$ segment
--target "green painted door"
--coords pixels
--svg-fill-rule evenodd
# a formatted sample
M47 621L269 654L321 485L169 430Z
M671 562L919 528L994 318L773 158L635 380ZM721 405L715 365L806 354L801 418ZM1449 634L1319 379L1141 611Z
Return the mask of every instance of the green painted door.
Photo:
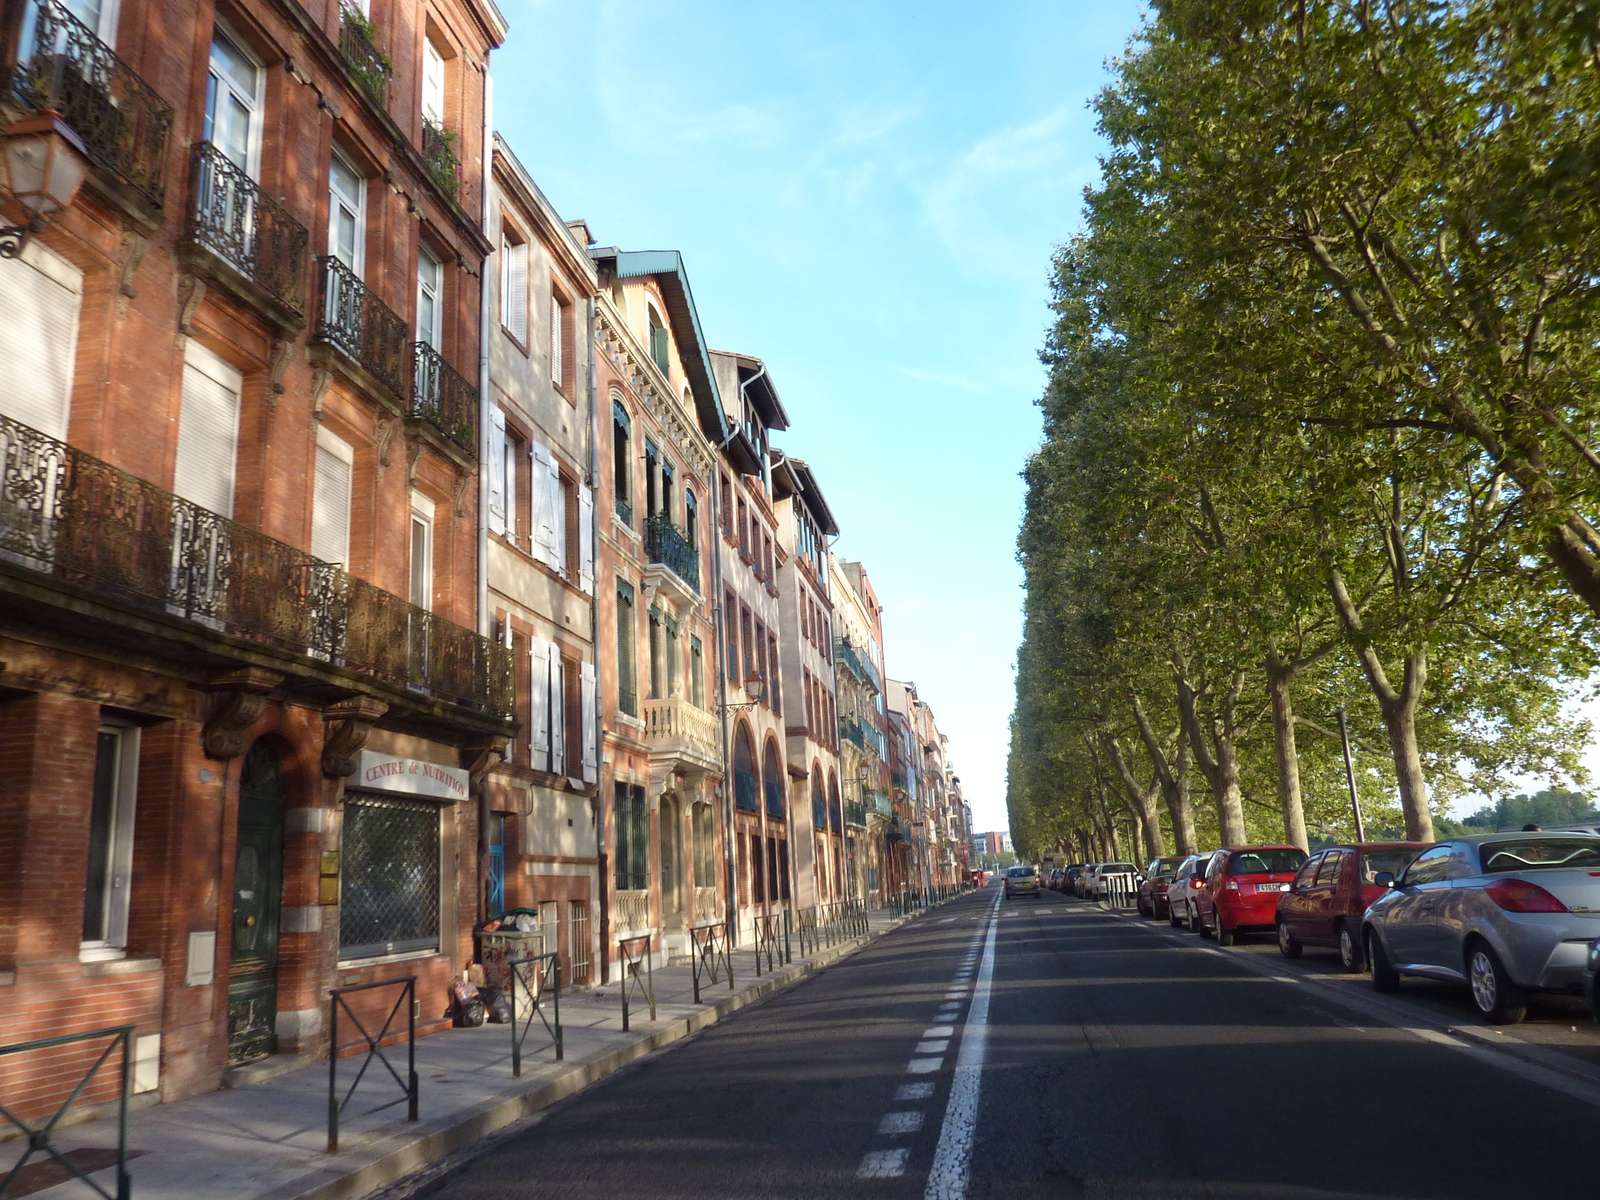
M274 751L258 742L247 754L241 776L233 908L233 925L229 987L229 1063L239 1064L274 1053L277 1047L275 1025L279 915L282 887L282 858L285 799L281 760Z

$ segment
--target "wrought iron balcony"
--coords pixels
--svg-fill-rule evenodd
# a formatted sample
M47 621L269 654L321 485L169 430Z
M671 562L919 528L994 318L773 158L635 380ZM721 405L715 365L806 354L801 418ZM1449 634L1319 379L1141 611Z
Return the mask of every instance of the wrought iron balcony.
M699 556L697 547L689 541L686 535L663 514L657 513L647 518L645 525L645 545L648 561L653 564L661 564L678 576L694 593L699 593Z
M209 142L200 142L193 147L190 210L184 240L221 260L288 315L302 318L305 312L304 290L309 232L240 168Z
M10 89L18 100L32 108L55 110L80 138L94 164L120 181L157 209L164 205L166 156L175 110L107 45L56 0L39 0L24 12L17 62L11 72Z
M862 803L854 801L846 801L844 806L846 824L851 827L864 827L866 823L866 808Z
M413 346L413 373L410 415L424 421L455 447L473 459L477 454L475 427L478 405L477 389L449 365L438 351L426 342L416 342Z
M340 52L358 81L371 100L381 109L386 107L387 86L393 70L391 59L376 47L373 40L374 27L369 19L357 8L348 3L342 3L340 17Z
M460 164L455 148L455 136L453 132L425 115L423 119L422 154L430 177L437 187L452 199L457 199L460 182Z
M214 634L273 647L494 716L510 719L515 713L511 651L304 552L198 506L9 418L0 417L0 561L87 591L122 608L182 619Z
M892 803L888 795L878 790L869 788L864 791L864 805L868 813L877 815L887 818L892 818L893 814Z
M836 639L834 644L835 654L835 661L855 675L857 679L869 685L876 691L882 692L881 680L875 667L869 658L859 652L845 639Z
M407 362L411 336L406 322L379 299L353 272L332 256L317 259L322 283L322 301L315 338L340 350L397 400L403 402L408 393Z

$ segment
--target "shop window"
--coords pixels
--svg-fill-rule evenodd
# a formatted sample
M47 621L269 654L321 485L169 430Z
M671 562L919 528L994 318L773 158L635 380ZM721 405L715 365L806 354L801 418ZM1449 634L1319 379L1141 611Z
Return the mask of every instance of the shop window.
M85 899L80 956L85 959L122 957L126 942L130 890L139 736L137 727L105 724L98 731L93 795L89 819L89 838Z
M439 949L441 881L440 862L440 810L433 804L408 798L349 793L344 800L342 845L342 881L340 911L340 958L346 960Z

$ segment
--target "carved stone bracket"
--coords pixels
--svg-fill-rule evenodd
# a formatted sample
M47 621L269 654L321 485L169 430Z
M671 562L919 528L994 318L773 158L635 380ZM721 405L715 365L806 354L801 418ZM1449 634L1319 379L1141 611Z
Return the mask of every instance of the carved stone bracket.
M407 465L408 487L416 488L419 467L424 447L421 437L413 436L407 438Z
M275 408L277 403L277 397L285 393L285 386L282 381L294 343L288 339L274 338L271 342L269 365L269 404Z
M323 709L324 737L321 762L324 775L340 778L350 775L355 769L355 757L365 745L374 723L387 712L387 704L369 697L354 697Z
M329 367L320 363L313 366L311 377L312 419L314 425L322 420L324 402L332 383L333 373Z
M209 699L201 738L208 757L224 760L239 756L246 746L242 734L260 718L265 709L271 691L282 682L282 675L258 668L247 667L214 676L205 686Z
M509 744L509 739L504 737L495 737L486 742L465 746L460 752L462 762L468 771L470 785L475 788L494 767L504 761L505 752Z
M138 290L134 283L134 279L149 248L149 239L134 229L123 229L121 236L119 260L120 264L118 307L119 314L125 314L130 300L138 296Z
M389 451L396 431L400 423L398 418L380 418L377 422L376 440L377 476L381 481L385 469L390 465Z
M178 324L180 332L186 336L194 336L193 321L196 313L206 294L206 284L202 278L192 273L186 273L180 278L178 295L179 301L179 313Z
M453 510L457 521L463 520L466 509L465 501L469 485L473 479L472 475L458 467L453 492Z

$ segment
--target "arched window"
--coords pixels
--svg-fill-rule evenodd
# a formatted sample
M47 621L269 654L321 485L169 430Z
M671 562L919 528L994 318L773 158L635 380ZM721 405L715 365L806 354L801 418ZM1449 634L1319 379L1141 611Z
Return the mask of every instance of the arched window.
M613 400L613 475L615 508L624 524L631 524L632 517L631 506L632 488L631 424L626 410L614 395Z
M753 812L757 810L757 795L759 786L756 770L754 749L748 726L742 722L736 727L734 753L734 779L736 806L742 810Z
M782 819L785 815L785 786L784 771L775 740L768 738L764 753L764 763L766 811L768 817Z
M698 547L698 503L694 490L686 488L684 492L685 514L684 528L686 540L691 547Z
M825 830L827 826L827 810L826 793L820 764L814 764L811 780L814 824L816 828Z
M829 782L829 788L831 827L834 833L841 833L843 824L838 780L835 774L830 773Z

